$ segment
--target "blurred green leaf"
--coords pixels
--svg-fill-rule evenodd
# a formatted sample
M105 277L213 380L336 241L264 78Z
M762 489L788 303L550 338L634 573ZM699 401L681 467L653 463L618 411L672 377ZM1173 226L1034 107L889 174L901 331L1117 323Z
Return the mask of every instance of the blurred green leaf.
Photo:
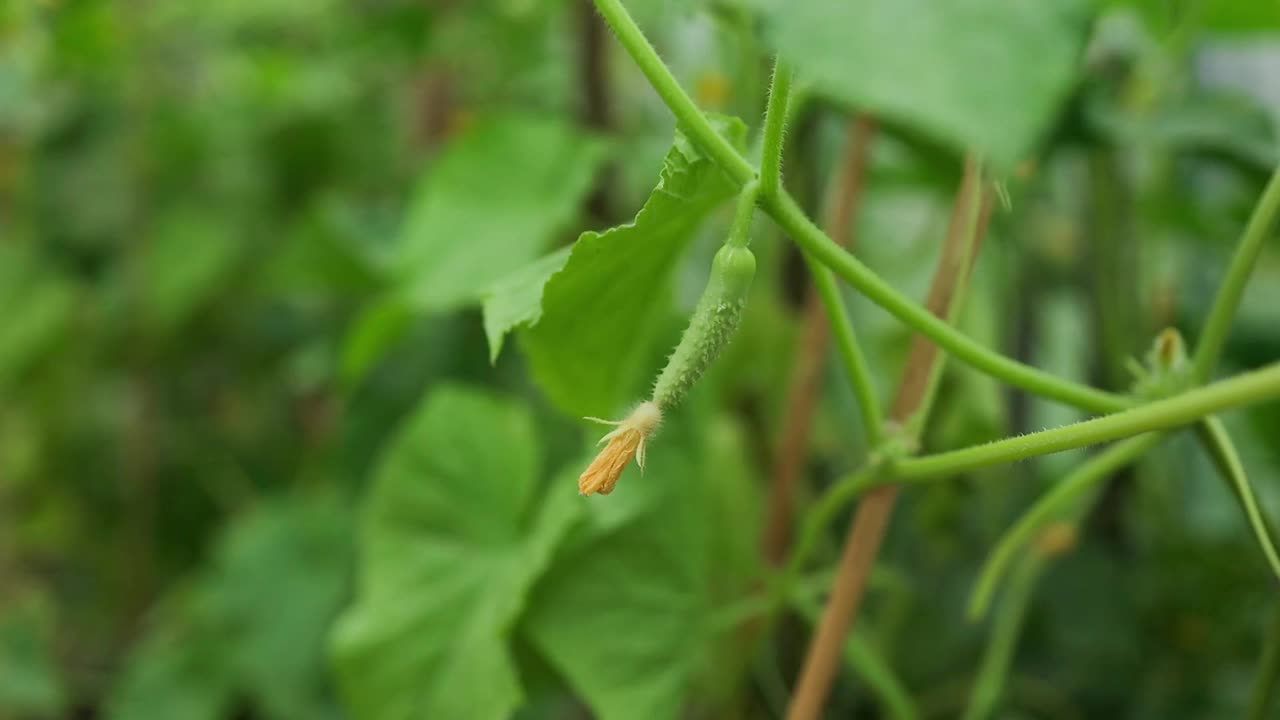
M144 245L142 263L137 276L128 278L120 288L125 295L130 314L136 311L147 330L163 334L178 328L206 303L212 300L223 283L229 280L243 245L227 223L211 213L180 207L167 214L158 224L155 231ZM129 284L136 281L141 289L141 297L131 298Z
M534 324L522 334L522 346L529 357L538 383L561 409L570 414L607 416L632 397L643 377L653 374L644 364L652 357L655 336L665 316L672 272L685 246L711 210L731 196L732 186L711 160L700 154L679 132L666 157L658 185L632 223L599 232L584 232L560 270L555 269L557 253L500 282L486 298L486 329L493 354L497 352L504 332L517 323ZM746 128L736 119L718 120L720 131L739 144Z
M964 152L971 149L986 153L995 165L1008 169L1025 158L1047 130L1077 78L1092 3L1086 0L1043 3L1000 0L872 0L856 3L832 3L821 0L757 0L767 8L766 37L795 63L801 79L813 82L818 91L860 110L925 131Z
M477 298L493 282L537 257L546 247L552 236L573 218L603 156L604 144L556 118L520 115L483 118L450 145L427 171L411 204L399 241L401 282L416 307L431 310L448 309Z
M1166 0L1112 0L1106 5L1136 7L1149 22L1157 28L1173 30L1183 23L1190 21L1197 26L1213 33L1236 34L1273 33L1280 29L1280 5L1272 0L1213 0L1195 3L1179 3Z
M53 717L60 714L65 700L65 693L52 652L53 627L51 608L39 595L29 594L0 608L0 717Z
M384 297L367 307L354 321L343 342L341 373L343 381L349 386L356 384L392 346L402 339L414 320L415 314L397 297Z
M508 718L523 696L506 638L533 584L580 507L572 484L540 503L535 493L541 459L532 419L523 407L474 391L448 386L432 392L385 453L363 519L358 602L341 617L333 636L335 663L351 711L356 718Z
M55 344L71 319L75 306L75 293L71 284L41 267L34 256L13 245L0 245L0 307L5 309L5 318L0 324L0 388Z
M108 700L107 715L112 720L164 720L168 718L183 718L189 720L218 720L226 715L231 701L232 683L224 654L226 648L219 633L198 610L198 589L186 588L171 594L158 624L150 628L141 644L133 651Z
M247 700L263 718L321 717L330 706L323 656L324 638L346 595L351 551L350 512L330 498L297 498L264 504L230 527L218 543L213 562L189 587L170 596L141 644L130 657L125 673L112 695L111 717L124 720L157 718L222 718L236 700Z
M240 690L248 694L267 718L318 717L326 703L324 649L327 631L346 598L351 554L352 514L332 499L279 501L255 510L248 518L234 526L219 547L212 574L206 579L202 601L206 610L222 629L222 641L228 643L227 657Z
M1280 30L1280 4L1270 0L1214 0L1203 4L1201 21L1206 28L1213 31L1227 33L1275 33Z
M717 673L731 675L737 670L727 643L738 628L718 622L717 610L745 590L747 560L753 553L757 527L746 520L751 514L741 512L743 496L751 494L751 479L739 463L721 464L680 444L678 438L698 434L689 427L673 427L651 451L643 478L633 468L610 497L592 501L590 514L557 555L552 569L537 585L521 628L539 650L600 717L618 720L682 717L681 709L695 687L704 701L714 701ZM574 465L559 484L572 484L578 465ZM722 437L710 443L715 448L726 440Z

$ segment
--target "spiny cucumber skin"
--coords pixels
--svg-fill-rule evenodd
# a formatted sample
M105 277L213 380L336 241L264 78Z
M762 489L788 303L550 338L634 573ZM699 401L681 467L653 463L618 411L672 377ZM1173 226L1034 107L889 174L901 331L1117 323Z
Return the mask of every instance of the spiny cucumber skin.
M708 285L695 308L681 339L655 384L652 400L663 410L673 408L682 402L690 390L719 355L735 333L740 322L755 267L754 255L746 248L726 246L717 253Z

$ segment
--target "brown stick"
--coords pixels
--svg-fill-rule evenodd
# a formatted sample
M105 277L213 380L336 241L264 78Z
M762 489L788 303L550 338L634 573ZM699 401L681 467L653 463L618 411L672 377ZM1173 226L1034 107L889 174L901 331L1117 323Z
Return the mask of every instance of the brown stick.
M800 680L787 714L788 720L814 720L819 717L828 696L844 642L865 593L866 584L888 526L898 493L897 486L884 486L871 492L860 502L846 539L833 587L801 672ZM966 163L964 175L956 196L945 244L931 286L926 307L938 317L945 318L950 314L952 302L976 257L990 211L990 200L984 192L972 250L966 252L969 207L974 193L982 192L977 164L971 157ZM933 344L918 334L914 339L907 366L893 403L891 417L892 422L904 424L923 407L934 365L942 358Z
M773 470L763 548L766 559L772 565L780 565L785 559L792 532L795 488L802 474L822 370L830 338L829 322L815 289L809 285L804 302L801 338L788 388L783 433ZM870 147L876 131L875 120L867 115L858 115L848 125L844 158L827 200L828 214L825 231L841 246L852 247L854 239L854 218L862 193Z

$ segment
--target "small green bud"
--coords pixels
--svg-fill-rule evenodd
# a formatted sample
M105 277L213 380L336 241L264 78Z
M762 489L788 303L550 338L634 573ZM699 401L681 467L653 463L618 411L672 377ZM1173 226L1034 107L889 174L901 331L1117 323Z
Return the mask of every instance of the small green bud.
M678 405L728 343L738 327L755 270L755 257L748 248L726 245L716 253L708 283L675 350L655 384L653 402L664 410Z
M1141 371L1134 385L1134 393L1149 400L1165 397L1186 389L1191 384L1190 365L1188 360L1184 340L1175 328L1166 328L1156 338L1146 356L1146 368L1135 368Z

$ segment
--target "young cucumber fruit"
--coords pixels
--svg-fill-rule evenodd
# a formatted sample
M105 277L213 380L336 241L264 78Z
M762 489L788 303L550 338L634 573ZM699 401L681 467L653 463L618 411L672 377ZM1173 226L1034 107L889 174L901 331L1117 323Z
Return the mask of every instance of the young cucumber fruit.
M754 256L749 248L725 245L716 253L707 286L697 304L679 343L656 382L652 399L660 409L665 410L677 406L727 344L739 325L756 265Z

